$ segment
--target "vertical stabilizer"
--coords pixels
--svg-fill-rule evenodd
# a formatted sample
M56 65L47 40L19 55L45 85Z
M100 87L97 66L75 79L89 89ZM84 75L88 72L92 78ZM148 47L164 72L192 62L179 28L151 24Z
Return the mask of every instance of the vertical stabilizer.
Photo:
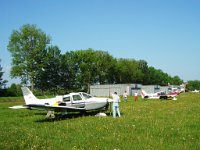
M33 104L37 102L38 100L29 89L30 88L25 87L21 87L23 94L23 95L26 105L31 104Z
M144 98L148 95L147 94L146 91L142 90L141 91L141 97Z

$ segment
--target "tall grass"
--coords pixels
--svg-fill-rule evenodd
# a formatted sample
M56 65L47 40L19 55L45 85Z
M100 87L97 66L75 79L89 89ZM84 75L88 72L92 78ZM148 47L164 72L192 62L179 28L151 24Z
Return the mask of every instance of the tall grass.
M143 149L181 149L185 150L192 149L200 149L200 94L194 93L184 93L179 96L177 101L167 100L139 100L138 102L134 102L132 97L129 97L127 103L122 100L120 106L122 117L114 119L111 115L104 117L96 117L92 114L87 114L84 116L77 114L70 114L64 117L57 117L57 119L45 119L45 111L34 110L30 111L25 109L15 110L8 109L9 106L20 104L22 102L5 102L0 104L0 149L74 149L72 150L80 149L93 150L98 149L109 150L118 149L122 150Z

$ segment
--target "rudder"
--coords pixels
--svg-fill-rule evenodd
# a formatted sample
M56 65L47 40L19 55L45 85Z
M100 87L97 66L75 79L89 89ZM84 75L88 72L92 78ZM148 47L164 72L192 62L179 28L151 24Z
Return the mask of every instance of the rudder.
M148 95L147 94L146 91L142 90L141 91L141 97L144 98Z
M33 104L37 102L38 100L29 89L30 88L25 87L21 87L21 88L23 95L26 105L31 104Z

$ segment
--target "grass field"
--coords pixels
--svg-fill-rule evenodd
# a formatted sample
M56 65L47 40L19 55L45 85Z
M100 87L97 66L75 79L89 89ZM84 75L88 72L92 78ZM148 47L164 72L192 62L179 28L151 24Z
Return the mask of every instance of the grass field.
M143 101L140 98L138 102L134 102L132 97L129 96L128 103L121 101L120 106L122 117L114 119L112 116L102 117L96 117L92 114L88 114L84 116L80 116L79 114L69 115L63 118L59 117L56 119L45 119L46 111L32 110L32 111L24 109L18 110L12 110L7 108L10 106L22 104L22 102L4 102L0 103L0 150L15 149L30 149L34 150L45 149L61 149L66 150L71 149L75 150L79 149L90 150L112 150L116 149L124 150L145 149L152 150L156 149L183 150L200 150L200 94L194 93L184 93L179 96L177 101L167 100L159 101L161 100L147 100Z

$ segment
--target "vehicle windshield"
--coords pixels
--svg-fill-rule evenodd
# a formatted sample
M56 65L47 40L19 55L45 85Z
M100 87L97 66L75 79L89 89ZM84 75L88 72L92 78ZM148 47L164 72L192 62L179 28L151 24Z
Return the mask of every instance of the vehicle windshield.
M94 97L86 93L82 93L82 97L83 95L84 99L88 99Z

